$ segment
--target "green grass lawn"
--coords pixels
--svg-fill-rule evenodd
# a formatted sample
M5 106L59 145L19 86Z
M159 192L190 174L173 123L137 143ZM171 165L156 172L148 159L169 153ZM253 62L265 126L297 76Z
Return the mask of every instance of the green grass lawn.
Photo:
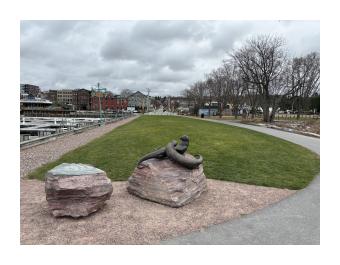
M190 137L188 152L192 154L201 154L204 159L204 172L208 178L266 186L294 189L300 189L305 187L319 171L319 156L302 147L280 139L253 131L215 123L181 117L165 116L142 116L134 121L122 126L91 142L64 155L56 161L42 166L30 174L29 177L43 180L46 172L57 165L64 162L73 163L82 163L91 164L105 171L112 181L126 180L131 174L141 156L165 145L173 139L179 141L179 137L185 134Z

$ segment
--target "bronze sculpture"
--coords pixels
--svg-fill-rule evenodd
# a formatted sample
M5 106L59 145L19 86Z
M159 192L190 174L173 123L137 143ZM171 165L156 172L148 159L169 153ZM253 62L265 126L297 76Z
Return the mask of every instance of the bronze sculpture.
M194 157L196 158L192 158L184 155L189 145L189 137L185 135L180 138L182 143L178 144L175 140L167 144L166 147L161 148L157 150L146 155L139 160L138 164L142 163L144 161L152 158L156 158L160 159L168 157L171 160L178 163L183 166L189 169L197 168L203 161L203 157L200 155Z

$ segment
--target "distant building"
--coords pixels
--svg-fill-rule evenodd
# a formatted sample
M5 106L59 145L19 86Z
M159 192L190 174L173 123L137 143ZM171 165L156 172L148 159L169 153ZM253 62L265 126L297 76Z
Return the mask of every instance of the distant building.
M219 115L219 111L220 111L218 102L212 101L210 105L210 116L212 116ZM232 107L233 107L231 103L226 103L222 110L222 115L232 115L233 113ZM199 108L198 111L198 115L204 114L205 116L209 116L209 102L206 102L203 107Z
M209 116L209 112L210 114L210 116L216 116L218 114L219 110L219 106L218 102L214 101L210 102L209 104L209 102L205 103L203 107L198 109L198 114L200 117L203 113L204 115L205 116ZM210 108L209 106L210 104Z
M219 105L218 102L214 101L210 102L211 103L207 102L204 104L204 108L209 108L209 104L210 104L210 108L216 108L217 109Z
M29 95L29 94L24 92L23 90L20 90L20 99L27 99Z
M139 91L138 91L128 96L128 105L129 107L133 107L137 110L145 110L147 107L148 101L147 99L148 97Z
M62 90L57 90L57 103L66 105L73 104L73 90L69 89L60 89Z
M30 97L28 99L24 99L20 100L20 108L23 109L38 109L47 108L51 106L52 104L52 102L48 100L44 100L36 98Z
M48 100L48 91L41 91L40 93L40 97L41 99L45 99Z
M28 95L29 94L25 93L24 88L21 83L20 88L20 99L23 99L27 97Z
M49 90L47 93L47 99L54 103L57 103L57 90Z
M174 104L176 103L179 107L190 107L192 103L188 98L184 97L171 97L171 101L173 105Z
M34 97L38 97L39 93L40 95L41 90L40 90L39 86L28 84L20 84L20 90L24 93L34 96Z
M128 99L122 97L118 95L113 95L113 94L109 92L110 93L103 93L102 95L98 94L92 95L90 101L90 106L91 110L99 111L100 107L99 102L101 103L101 109L104 111L111 111L126 110L128 106ZM100 96L100 101L99 99Z
M209 116L209 108L205 108L207 107L203 108L200 108L198 112L198 114L200 117L203 113L204 115L205 116ZM214 107L211 107L210 110L210 116L216 116L218 112L218 109Z
M90 90L82 89L77 89L73 90L73 105L74 105L76 110L90 110L91 95L91 91Z

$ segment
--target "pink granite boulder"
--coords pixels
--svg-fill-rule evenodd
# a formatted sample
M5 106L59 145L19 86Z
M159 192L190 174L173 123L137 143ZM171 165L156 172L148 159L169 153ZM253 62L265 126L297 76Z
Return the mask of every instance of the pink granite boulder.
M61 216L66 216L79 217L86 216L100 209L104 206L106 200L109 200L113 190L111 182L104 171L101 170L89 165L79 164L70 164L64 163L47 172L45 179L45 189L47 202L52 214L56 217Z
M163 159L158 159L154 158L144 161L138 165L128 180L128 186L127 188L128 192L142 198L172 207L180 207L189 203L200 196L203 192L207 190L207 185L206 178L203 171L203 165L201 164L198 168L192 169L188 169L172 161L167 158ZM188 153L186 156L190 156Z

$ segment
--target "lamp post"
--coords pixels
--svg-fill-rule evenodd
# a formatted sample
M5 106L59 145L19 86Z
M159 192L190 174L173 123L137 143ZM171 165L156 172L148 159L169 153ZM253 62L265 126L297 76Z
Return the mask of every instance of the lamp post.
M106 88L100 88L100 84L98 81L97 85L97 89L93 89L93 88L91 89L95 92L93 93L98 96L99 106L99 113L100 125L102 125L103 124L102 115L101 98L101 93L106 93ZM105 121L104 122L105 124Z

